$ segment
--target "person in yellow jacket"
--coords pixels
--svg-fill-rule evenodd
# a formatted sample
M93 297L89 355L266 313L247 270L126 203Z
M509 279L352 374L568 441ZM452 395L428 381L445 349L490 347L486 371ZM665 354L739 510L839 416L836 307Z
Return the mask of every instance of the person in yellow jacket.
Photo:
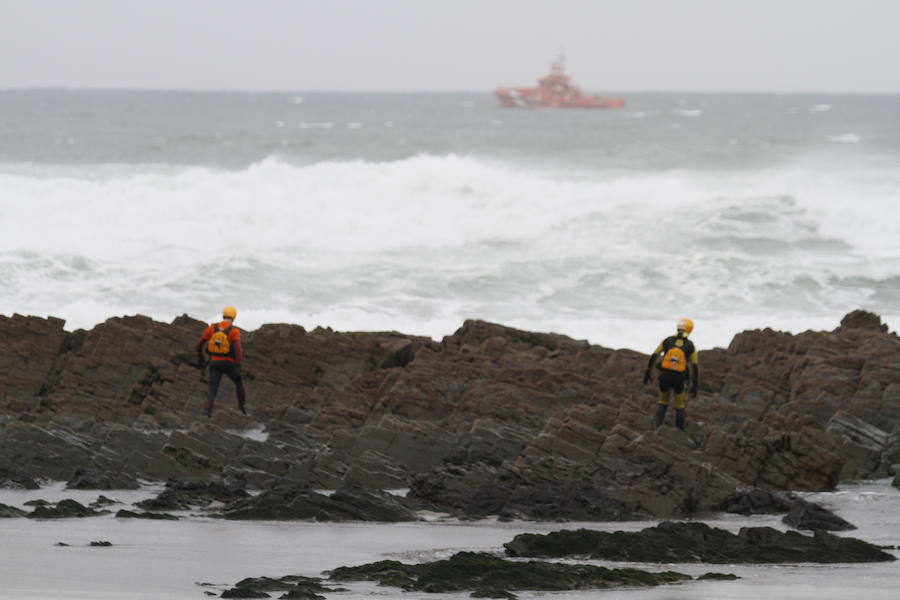
M649 359L644 376L644 383L649 384L651 380L651 371L657 359L660 358L659 371L659 401L654 423L656 429L663 424L670 401L670 396L674 396L675 404L675 425L680 430L684 430L686 401L689 391L692 398L696 398L698 391L698 362L697 353L692 342L688 338L694 327L692 320L684 318L678 321L676 335L665 338L657 347Z

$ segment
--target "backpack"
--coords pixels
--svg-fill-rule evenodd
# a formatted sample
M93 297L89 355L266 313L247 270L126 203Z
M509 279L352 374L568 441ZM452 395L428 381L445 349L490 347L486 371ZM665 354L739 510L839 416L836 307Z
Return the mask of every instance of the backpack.
M688 362L693 351L693 346L689 341L681 337L670 337L663 341L663 356L659 366L662 369L679 372L684 372L687 370Z
M213 333L207 343L207 351L210 355L223 356L230 356L232 352L230 341L228 336L233 326L229 325L224 329L220 329L219 324L215 324Z

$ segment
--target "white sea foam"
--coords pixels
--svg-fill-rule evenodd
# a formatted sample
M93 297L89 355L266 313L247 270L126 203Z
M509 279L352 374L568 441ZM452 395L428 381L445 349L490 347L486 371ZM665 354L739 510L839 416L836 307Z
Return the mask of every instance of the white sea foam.
M832 106L828 104L817 104L809 106L809 111L814 113L819 112L829 112L832 108Z
M453 155L421 156L393 162L324 162L298 167L273 158L241 170L129 168L118 175L112 167L46 172L18 168L0 170L5 200L0 206L0 313L50 314L67 319L69 327L88 327L112 315L142 313L166 320L183 313L211 319L220 305L238 304L240 324L251 329L265 322L291 322L350 330L394 329L438 338L453 331L467 318L484 318L523 328L557 331L609 346L646 348L682 314L703 323L695 334L701 347L727 344L736 331L765 325L792 330L834 327L843 313L861 306L878 311L896 328L900 243L896 231L900 172L890 169L817 169L809 165L752 172L585 173L575 178Z
M846 134L826 136L826 140L838 143L855 144L860 142L862 138L858 135L853 133L846 133Z

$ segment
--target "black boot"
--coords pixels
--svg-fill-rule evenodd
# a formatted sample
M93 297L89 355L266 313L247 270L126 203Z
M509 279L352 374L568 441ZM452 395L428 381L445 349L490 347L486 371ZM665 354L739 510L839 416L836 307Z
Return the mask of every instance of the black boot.
M677 429L684 431L685 427L685 409L676 409L675 418L675 424Z
M659 428L663 424L668 407L668 404L659 404L654 420L654 428Z

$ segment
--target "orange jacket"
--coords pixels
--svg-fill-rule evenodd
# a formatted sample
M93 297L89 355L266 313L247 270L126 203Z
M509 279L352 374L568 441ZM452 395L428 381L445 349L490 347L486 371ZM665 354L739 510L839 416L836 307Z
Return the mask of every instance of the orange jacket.
M210 325L206 328L197 344L197 349L198 355L202 355L205 346L215 331L215 327L218 325L219 329L223 330L230 326L232 327L228 334L228 339L233 351L233 356L228 356L210 355L210 359L214 361L229 361L239 365L242 363L243 356L240 338L240 330L232 324L231 320L224 320L219 323L215 323Z

